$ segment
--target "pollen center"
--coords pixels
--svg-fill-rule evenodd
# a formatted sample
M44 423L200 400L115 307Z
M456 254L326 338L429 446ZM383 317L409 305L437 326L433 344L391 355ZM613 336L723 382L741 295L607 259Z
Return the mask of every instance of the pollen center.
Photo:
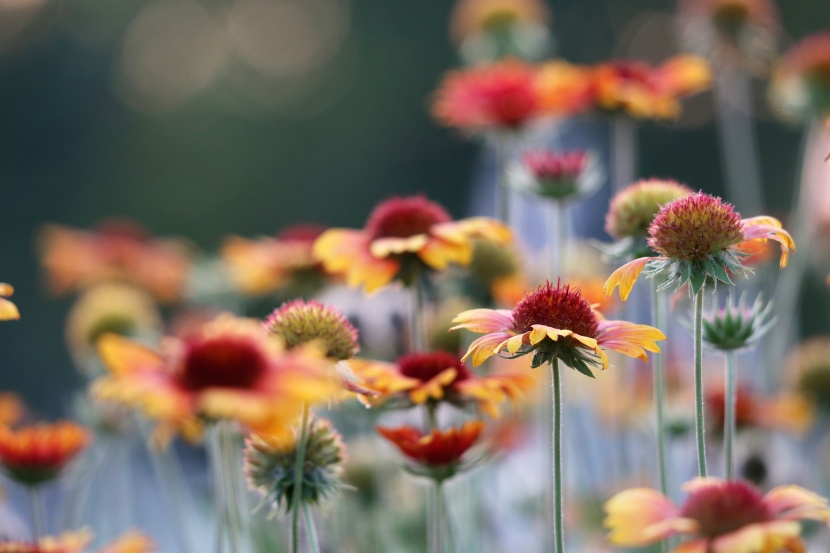
M558 283L555 288L549 281L532 293L528 295L515 306L512 313L515 331L522 333L532 331L532 325L543 325L559 329L572 331L583 336L594 338L598 335L598 321L589 303L581 295L578 289L571 290L569 286L562 286Z
M696 491L687 499L682 508L680 515L698 521L700 534L711 537L719 536L736 530L750 524L765 522L771 518L770 513L761 496L754 488L742 482L731 481L709 486Z
M400 368L400 372L404 375L411 378L415 378L424 382L428 381L447 369L452 368L456 370L456 377L453 383L465 380L470 377L470 372L466 365L455 356L446 352L432 352L430 353L418 353L405 356L398 360L398 364Z
M193 344L185 356L182 379L184 387L196 391L216 387L243 389L253 387L262 374L266 371L267 362L262 353L256 346L245 339L234 337L220 337Z
M451 216L438 204L428 200L422 196L413 196L411 197L398 197L392 198L378 205L371 214L365 229L372 239L391 237L407 238L415 235L427 233L433 225L452 221Z

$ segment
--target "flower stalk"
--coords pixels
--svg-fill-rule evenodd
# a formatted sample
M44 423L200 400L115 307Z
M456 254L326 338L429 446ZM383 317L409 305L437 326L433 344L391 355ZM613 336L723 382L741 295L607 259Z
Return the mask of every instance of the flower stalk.
M554 358L551 364L552 376L553 426L552 440L553 462L553 483L554 503L553 507L554 553L564 553L564 529L562 475L562 387L560 370L558 358Z
M43 493L41 487L37 485L31 485L27 487L32 518L32 529L35 542L47 534L46 529L46 506L43 497Z
M724 452L726 467L726 480L734 480L734 456L733 447L736 430L736 397L735 358L736 354L735 350L728 350L725 354L726 363L725 380L725 387L724 436Z
M657 444L657 455L660 490L664 495L668 495L668 484L665 435L664 394L664 377L663 354L652 355L653 371L653 388ZM662 297L660 293L658 281L655 277L652 281L652 326L660 330L664 328Z
M304 503L302 499L303 472L305 460L305 456L308 440L309 405L304 403L299 439L297 445L296 457L294 469L294 484L293 493L291 501L292 519L292 534L291 549L292 553L299 553L299 524L300 504ZM316 542L316 535L312 536L309 531L309 542ZM313 530L313 523L309 526L309 530Z
M705 449L705 433L702 367L702 331L703 289L694 294L694 379L695 401L695 423L698 463L698 476L707 477L707 471Z

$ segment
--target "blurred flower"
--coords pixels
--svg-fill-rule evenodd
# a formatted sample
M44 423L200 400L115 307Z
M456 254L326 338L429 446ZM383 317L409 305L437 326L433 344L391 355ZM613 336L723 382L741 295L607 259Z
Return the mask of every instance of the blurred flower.
M13 295L14 290L12 286L4 283L0 283L0 320L15 320L21 318L18 309L15 304L5 298Z
M514 243L498 243L486 240L475 240L470 264L468 270L473 286L481 292L472 296L480 303L489 304L494 301L500 304L503 297L512 294L513 289L517 286L524 286L523 261Z
M777 8L772 0L680 0L679 5L679 14L682 26L682 36L690 49L716 62L723 62L725 58L734 58L762 67L774 56L776 43L780 30Z
M358 333L355 328L337 308L315 301L295 300L284 304L273 312L265 321L265 328L269 333L282 339L288 349L318 340L323 344L326 356L340 360L350 359L359 352Z
M87 529L74 532L68 532L56 537L48 536L40 538L36 543L12 542L6 542L0 541L0 553L87 553L93 540L92 533ZM130 531L97 551L97 553L150 553L158 551L152 540L136 531Z
M516 190L534 195L561 201L587 196L595 192L602 183L601 172L596 158L584 151L555 152L547 150L527 151L521 159L508 168L507 183Z
M701 192L684 197L664 205L649 227L648 245L660 255L656 257L642 257L625 264L612 273L605 285L605 293L609 295L619 285L621 298L625 301L643 269L649 264L648 274L653 275L668 271L667 281L663 286L690 284L691 293L697 294L708 280L732 284L729 274L745 274L746 270L742 263L743 253L741 243L753 240L773 240L779 243L781 248L780 267L786 266L790 250L795 251L795 246L790 235L784 230L777 219L767 216L760 216L742 220L732 206L718 198Z
M125 284L111 283L103 283L94 286L85 291L70 310L66 325L66 338L68 347L78 367L89 373L93 373L93 366L90 362L90 356L95 354L95 347L99 338L107 332L129 337L154 337L161 329L161 317L157 307L151 296L141 290Z
M448 331L452 324L452 320L458 312L470 308L475 304L469 299L462 296L451 296L426 308L425 317L427 332L427 350L435 350L444 351L454 355L460 354L461 346L461 335L457 333L452 333Z
M483 238L499 243L508 243L512 237L509 229L495 220L479 217L454 221L440 205L420 196L392 198L378 205L371 214L363 230L331 229L322 234L315 243L314 252L330 273L345 275L349 286L364 286L367 292L372 292L397 279L408 285L420 269L445 270L450 263L467 265L471 262L474 238Z
M34 485L56 478L70 461L77 457L89 444L92 439L90 433L83 428L71 422L63 421L53 424L40 424L14 430L0 425L0 466L9 477L23 484Z
M679 508L658 491L645 488L632 489L621 492L606 503L605 508L608 514L604 524L610 529L609 539L613 545L632 547L647 545L676 535L691 538L673 551L677 552L754 553L767 553L783 551L798 553L806 550L800 538L801 530L798 520L816 520L826 523L830 522L830 510L825 499L799 486L780 486L763 496L751 486L741 481L723 481L712 478L701 478L688 483L683 488L690 494Z
M225 240L221 250L221 254L227 265L232 278L242 293L249 295L264 295L289 285L314 280L320 285L323 281L325 274L313 254L313 243L325 229L321 227L309 225L288 227L273 238L262 238L251 240L239 237L231 237Z
M655 217L664 205L678 199L693 194L690 188L673 180L655 179L643 179L619 191L612 199L605 220L605 231L615 239L635 238L647 238L650 226Z
M425 435L418 429L404 426L396 428L377 427L377 431L400 450L413 464L408 467L413 473L437 480L445 480L460 472L468 470L481 462L484 457L466 455L479 439L484 428L484 423L480 421L469 421L462 426L445 430L435 429Z
M17 423L23 416L25 412L25 406L23 402L16 393L9 392L2 392L0 395L0 427L11 426Z
M274 444L265 436L253 434L246 439L244 457L244 471L250 488L258 492L262 498L262 505L269 505L274 515L284 504L286 512L292 509L297 447L296 437L290 444ZM315 417L310 420L308 430L308 439L304 458L301 493L303 503L315 505L325 502L342 487L341 476L346 455L342 439L329 421Z
M98 342L100 357L111 373L93 383L92 393L95 397L137 409L158 423L155 439L163 445L178 431L191 440L201 436L201 421L236 420L253 431L271 435L276 439L291 439L291 425L301 413L303 404L327 401L339 388L329 365L318 352L302 347L287 352L279 339L266 335L259 321L221 316L184 339L168 338L162 342L160 352L113 334L104 335Z
M672 120L678 117L681 110L679 102L680 97L696 93L709 87L711 80L711 72L709 66L703 59L691 56L677 56L654 68L643 62L635 61L614 61L598 65L594 70L594 82L597 108L606 111L626 114L635 119L655 119Z
M771 99L784 115L794 117L805 117L816 116L823 119L830 119L830 30L809 36L800 41L781 57L773 73L771 84Z
M443 401L461 408L472 405L493 418L499 417L499 404L509 399L514 403L525 396L535 385L535 379L518 371L495 371L486 375L476 375L455 355L442 351L426 353L416 353L401 357L395 364L365 360L352 360L352 367L367 387L380 395L371 402L378 404L387 403L392 406L405 408L410 406Z
M746 307L744 294L736 304L730 293L722 309L716 306L711 312L704 314L702 319L703 341L712 348L725 351L741 349L752 345L769 331L775 321L772 315L772 302L765 303L759 295L750 307Z
M780 429L797 433L805 431L813 420L813 411L811 403L804 397L796 394L780 394L776 396L764 397L738 385L735 397L735 422L738 430L746 428ZM722 386L707 386L705 403L707 411L706 421L708 430L722 436L724 430L725 412L725 392Z
M542 105L537 83L537 68L518 60L508 60L454 71L447 74L435 94L432 113L441 125L458 128L471 133L493 131L517 132L542 115Z
M544 115L555 117L570 117L590 109L595 100L595 89L592 70L586 67L571 64L563 60L556 59L543 64L537 69L536 84L540 104Z
M660 352L655 341L666 339L663 333L653 327L603 319L582 296L579 290L559 283L555 287L548 281L527 296L511 310L475 309L458 314L454 322L458 323L453 329L465 328L473 332L485 334L471 344L464 358L471 357L474 365L478 366L488 358L505 350L514 357L533 353L532 368L560 359L568 366L592 377L591 367L607 368L608 360L603 347L629 356L647 360L645 351Z
M103 223L93 231L84 231L56 225L46 226L41 233L39 246L42 264L46 271L49 285L53 293L60 295L79 290L100 282L121 281L130 283L151 293L164 303L178 300L183 293L189 270L189 261L186 248L182 242L174 239L153 239L138 225L129 221L114 220Z
M811 338L797 346L788 356L785 362L785 372L792 388L811 399L821 410L830 411L830 336L819 336Z

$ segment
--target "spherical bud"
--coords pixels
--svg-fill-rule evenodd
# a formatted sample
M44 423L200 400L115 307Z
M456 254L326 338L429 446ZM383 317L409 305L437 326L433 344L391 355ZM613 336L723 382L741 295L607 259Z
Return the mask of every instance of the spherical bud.
M764 303L760 295L750 307L746 307L744 296L736 303L730 294L723 308L717 308L703 316L702 324L703 330L702 338L705 343L713 348L726 351L740 349L750 346L768 332L774 322L772 315L772 303Z
M609 235L617 239L629 237L647 237L649 227L662 206L693 193L691 189L672 180L650 179L640 181L620 191L612 200L606 218L605 228Z
M351 359L359 350L357 330L346 318L340 310L316 301L295 300L284 304L273 312L265 321L265 328L271 334L280 337L289 349L301 345L317 341L322 343L328 357L341 360Z

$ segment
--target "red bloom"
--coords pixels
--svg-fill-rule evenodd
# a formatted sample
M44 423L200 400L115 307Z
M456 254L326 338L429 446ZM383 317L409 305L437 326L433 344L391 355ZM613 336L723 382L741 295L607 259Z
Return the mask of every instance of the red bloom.
M15 430L0 425L0 466L14 480L31 485L47 481L57 477L65 466L87 447L91 440L90 434L83 428L71 422L65 421L52 424L41 424Z
M436 429L426 435L416 428L402 426L398 428L377 427L378 432L385 438L394 444L405 456L419 464L431 468L441 468L460 464L465 454L478 440L484 428L483 422L479 421L465 423L462 427L449 429L444 431Z

